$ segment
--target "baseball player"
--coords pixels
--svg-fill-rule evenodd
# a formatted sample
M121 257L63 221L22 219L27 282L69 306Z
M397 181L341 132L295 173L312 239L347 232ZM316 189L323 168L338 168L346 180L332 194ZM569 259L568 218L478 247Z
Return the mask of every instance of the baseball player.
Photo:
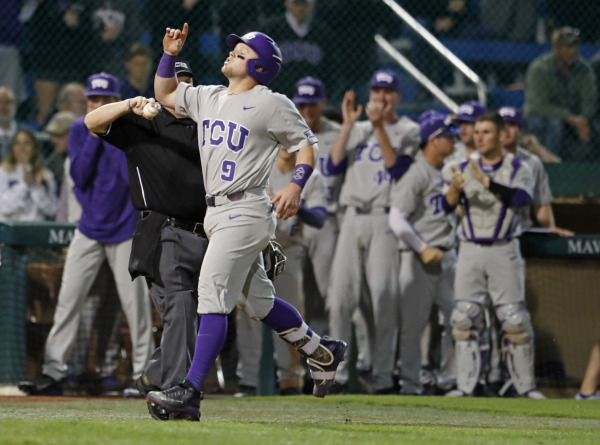
M444 195L441 173L445 158L454 153L455 135L461 133L447 116L434 113L420 123L421 153L402 178L392 186L389 223L396 236L401 240L400 295L401 325L400 345L401 357L401 394L419 395L424 392L419 377L421 358L420 341L434 303L440 309L444 332L442 340L441 372L438 378L438 387L449 389L455 384L454 355L451 333L450 318L453 307L453 288L456 257L455 248L455 228L456 224L455 207L448 204Z
M395 108L401 97L398 75L393 71L379 70L373 74L370 83L370 101L365 109L369 120L357 122L362 112L362 106L354 107L355 96L352 90L345 94L342 106L344 118L340 132L332 149L330 158L332 170L346 169L346 174L339 201L346 209L342 222L332 268L330 287L327 304L329 310L330 332L335 338L350 339L352 314L358 306L363 284L367 286L373 310L374 326L373 374L367 388L369 392L382 393L390 392L393 388L392 373L396 348L397 318L397 276L399 265L399 257L396 240L388 225L390 183L404 174L412 162L420 141L418 125L410 119L396 116ZM340 385L346 384L348 379L347 369L341 365L338 380Z
M274 282L275 294L303 312L304 306L303 278L307 252L303 237L304 231L309 227L319 228L324 226L327 216L324 183L316 168L303 190L301 196L301 205L296 215L278 223L275 233L276 238L283 248L286 258L285 269ZM239 310L236 328L239 361L237 371L241 389L248 390L257 386L263 328L262 324L245 316ZM290 395L299 394L304 371L299 365L299 355L293 347L281 339L274 339L274 345L280 395ZM268 193L272 196L287 185L293 178L296 160L296 152L290 153L282 146L270 175Z
M156 105L154 100L140 96L101 107L86 116L86 125L103 139L123 150L127 156L132 202L141 213L138 219L129 268L132 276L145 276L150 288L150 294L163 323L161 345L153 353L141 376L136 382L137 391L144 397L152 390L166 389L183 380L189 368L194 350L198 323L195 315L199 271L208 242L204 233L202 223L206 209L204 201L195 198L205 195L197 141L197 127L194 121L166 107L154 108L156 115L144 115L144 107ZM177 81L191 83L193 75L186 61L178 58L176 64ZM170 415L148 404L150 414L157 420L170 420Z
M325 184L325 193L327 217L324 226L320 228L309 225L305 226L302 234L303 240L308 250L309 265L313 272L320 298L326 300L332 261L339 229L337 219L339 195L344 176L331 171L327 166L331 149L340 129L340 125L323 116L322 111L327 100L325 87L319 78L306 77L297 81L294 95L292 99L300 113L319 141L319 154L315 170L319 172Z
M507 136L503 140L503 147L505 151L519 157L532 171L534 183L533 196L530 206L520 209L520 216L524 231L534 225L531 216L534 215L537 222L543 227L547 228L552 232L562 236L574 236L573 232L569 230L560 228L555 226L554 216L551 205L552 199L552 194L547 173L540 158L536 155L520 145L520 141L524 133L525 122L521 111L517 108L509 106L505 106L498 109L498 113L504 118L507 130Z
M130 329L132 345L133 379L140 377L154 348L150 305L145 284L140 278L132 281L127 271L137 214L129 199L129 184L125 155L117 148L101 140L89 131L82 117L74 121L70 130L68 153L70 161L70 173L75 184L74 191L83 211L68 250L52 328L46 341L42 374L32 382L23 382L19 387L30 394L49 393L62 391L62 381L67 374L66 360L74 343L81 316L81 310L100 267L106 258L112 271L122 307ZM88 77L87 88L88 112L119 99L118 80L108 73L99 73Z
M210 241L200 274L198 311L201 320L192 364L185 381L165 391L148 393L148 400L166 410L197 416L199 412L202 386L224 342L227 329L227 314L232 311L242 294L242 301L237 305L251 317L261 321L294 346L306 358L315 384L313 394L324 398L335 379L335 372L345 353L346 343L325 337L321 338L308 327L296 309L288 303L274 296L273 284L266 276L261 253L275 232L276 218L285 220L295 215L300 205L300 195L313 170L314 160L313 146L317 141L289 99L270 91L266 86L278 73L281 67L281 54L275 42L262 32L250 32L243 36L229 35L225 40L231 51L221 70L230 82L228 86L192 86L184 83L176 84L174 62L187 37L188 25L184 23L183 30L168 28L163 41L164 52L155 77L156 98L164 105L174 107L177 113L187 115L198 123L198 138L208 208L205 219L205 230ZM266 190L269 176L281 145L291 152L299 151L292 181L269 200Z
M459 135L460 141L456 143L454 154L446 159L446 162L463 159L476 151L473 135L475 122L478 116L486 112L488 108L476 101L468 101L460 105L455 118L455 122L462 131Z
M530 169L518 158L509 153L503 154L501 141L505 127L503 118L495 111L479 115L475 123L474 136L475 145L480 156L449 163L443 168L443 178L450 183L446 198L449 205L461 205L459 236L461 240L458 257L454 290L455 306L450 319L456 344L457 389L448 393L448 396L472 395L480 382L483 360L480 342L484 323L483 304L488 293L496 315L501 324L504 335L503 342L511 382L519 395L532 398L544 398L536 388L533 369L534 361L533 331L529 313L525 307L524 264L520 251L518 237L522 230L516 208L527 206L531 200L533 183Z

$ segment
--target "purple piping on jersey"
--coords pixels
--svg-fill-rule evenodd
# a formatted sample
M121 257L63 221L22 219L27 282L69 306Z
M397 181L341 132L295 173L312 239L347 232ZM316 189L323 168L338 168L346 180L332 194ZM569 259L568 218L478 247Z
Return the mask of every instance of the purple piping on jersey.
M490 165L483 164L482 162L482 158L479 158L479 164L481 168L484 173L492 173L498 170L502 165L504 158L501 159L498 163Z
M468 199L465 193L461 191L461 196L463 199L465 215L466 215L469 229L471 234L471 239L475 238L472 222L470 216L469 206ZM467 236L464 237L468 238Z
M494 231L493 239L498 241L498 236L503 223L506 216L506 213L507 209L505 205L502 205L499 215L498 221L496 227Z
M331 158L331 156L330 155L327 159L327 169L330 174L336 175L343 174L346 170L348 165L348 161L345 157L338 165L334 164Z
M512 217L509 227L508 231L504 237L505 240L512 239L515 232L519 224L519 221L517 213L515 212Z
M385 169L391 174L392 179L396 180L402 177L406 172L409 168L414 159L407 155L401 155L397 157L396 161L392 167Z
M512 161L513 171L511 175L510 181L512 182L515 177L517 172L521 166L523 164L522 163L521 159L515 156Z

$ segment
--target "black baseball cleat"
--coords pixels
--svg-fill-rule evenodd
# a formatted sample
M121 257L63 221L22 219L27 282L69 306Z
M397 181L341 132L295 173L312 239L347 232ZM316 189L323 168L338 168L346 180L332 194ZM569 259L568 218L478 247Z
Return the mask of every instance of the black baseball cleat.
M34 381L24 381L19 383L18 388L29 395L52 396L63 396L63 389L62 382L56 380L49 376L43 374L33 380Z
M203 393L195 389L189 380L185 379L183 382L164 391L152 391L148 393L147 400L151 405L163 410L169 414L171 420L185 420L198 421L200 418L200 401L205 397Z
M334 384L336 371L339 365L344 359L344 355L347 347L346 343L340 340L335 340L327 336L321 338L320 345L311 357L307 358L307 362L311 376L314 382L313 391L314 396L322 398L328 394L330 387Z

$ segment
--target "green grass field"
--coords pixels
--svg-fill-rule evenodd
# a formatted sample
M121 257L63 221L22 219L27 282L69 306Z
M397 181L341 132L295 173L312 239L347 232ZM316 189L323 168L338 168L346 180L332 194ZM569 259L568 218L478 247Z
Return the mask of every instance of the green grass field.
M205 400L202 404L202 418L200 422L154 421L147 413L145 402L138 400L108 399L74 399L39 401L23 398L0 398L0 443L5 444L155 444L275 444L348 445L361 444L596 444L600 443L600 403L593 401L578 401L571 399L550 399L544 400L473 398L455 399L439 397L375 396L330 396L323 400L307 396L298 397L218 398Z

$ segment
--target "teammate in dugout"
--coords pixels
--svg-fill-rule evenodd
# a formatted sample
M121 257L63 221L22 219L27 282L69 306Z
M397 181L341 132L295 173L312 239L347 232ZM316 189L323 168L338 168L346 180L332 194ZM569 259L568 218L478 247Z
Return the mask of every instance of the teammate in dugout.
M441 171L445 159L453 153L457 134L461 132L445 114L431 114L420 122L421 152L404 176L392 187L390 199L391 205L389 225L401 242L401 256L399 280L400 286L401 332L400 338L402 395L423 395L423 386L420 381L421 353L420 340L435 302L440 312L440 323L444 328L441 344L441 362L436 384L440 390L449 390L455 385L456 379L450 321L454 302L453 289L455 270L456 220L455 207L448 204L444 195Z
M158 108L158 114L153 118L143 116L144 107L148 104L159 106L154 100L140 96L103 106L86 115L85 122L89 129L125 152L127 159L132 203L140 212L134 237L129 269L132 277L145 276L150 289L150 295L163 322L161 344L153 353L136 385L141 395L145 397L152 390L167 389L185 378L194 352L198 321L195 316L197 304L197 287L200 268L208 243L202 224L206 210L206 203L197 197L205 195L198 145L197 125L193 120L166 106ZM193 73L185 60L178 58L175 65L177 81L192 84ZM148 403L149 413L157 420L179 419Z
M397 277L399 266L399 256L396 239L388 226L389 192L392 181L400 178L409 167L420 143L419 128L415 122L405 117L398 117L394 110L401 98L398 75L394 71L380 70L373 74L370 83L370 100L366 108L368 120L357 122L362 112L362 106L354 107L355 97L353 90L345 94L342 106L344 119L339 135L331 150L330 165L331 171L347 170L339 201L346 209L343 218L333 263L330 290L327 305L329 310L330 332L333 337L349 340L351 335L351 317L358 306L363 284L368 288L374 317L373 360L373 373L367 388L370 393L388 393L394 390L392 375L396 347L398 290ZM340 366L339 385L347 384L348 379L347 368Z
M454 338L456 342L457 389L449 392L447 396L461 396L472 395L481 381L482 365L485 361L480 343L484 320L482 305L488 293L504 334L503 341L510 378L509 382L520 396L532 398L545 398L536 388L534 373L534 355L533 332L530 315L525 306L524 263L520 252L518 238L521 228L517 209L530 204L533 185L531 170L520 159L509 153L503 153L501 141L505 127L504 119L497 112L488 112L479 116L475 122L474 135L475 145L480 156L476 159L472 157L446 164L442 172L443 178L450 184L446 196L447 203L452 206L460 204L461 208L459 233L460 242L454 290L455 305L451 318Z
M198 312L202 315L192 364L185 380L167 390L149 392L148 400L165 410L191 416L199 415L202 386L224 342L227 329L227 317L242 294L242 303L237 305L251 317L260 320L297 348L307 360L315 384L313 394L324 398L335 379L335 372L345 353L346 343L325 337L321 338L308 327L294 307L274 296L274 287L265 272L261 253L274 233L277 218L286 219L294 216L300 205L300 195L313 169L316 139L289 99L271 91L265 86L276 77L282 66L281 53L273 39L259 32L251 32L243 36L229 35L225 40L231 51L221 70L230 82L228 86L193 86L175 81L175 57L181 51L188 32L187 22L182 30L167 28L163 43L164 52L155 77L155 90L157 98L163 105L175 108L176 113L187 115L199 124L198 136L208 209L205 218L205 229L210 241L200 274ZM266 192L268 178L281 144L290 152L299 151L293 180L270 200Z
M575 235L572 231L565 229L556 226L553 212L551 204L553 198L549 183L549 178L541 160L537 155L524 148L520 144L525 128L525 122L521 110L517 108L509 106L505 106L498 109L498 113L504 118L507 130L506 136L502 141L504 150L520 158L523 162L529 166L532 171L534 183L533 196L530 205L521 209L520 213L522 226L524 230L533 227L532 214L536 222L541 226L560 236L569 237Z

